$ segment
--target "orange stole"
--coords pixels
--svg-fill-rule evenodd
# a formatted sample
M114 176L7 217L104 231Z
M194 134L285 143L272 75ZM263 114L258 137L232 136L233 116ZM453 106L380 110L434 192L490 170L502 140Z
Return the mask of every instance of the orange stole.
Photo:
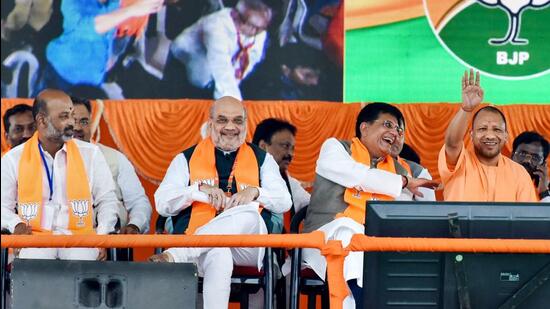
M52 232L41 228L42 208L44 204L42 197L43 163L40 154L39 148L38 133L35 133L31 139L25 144L19 164L18 189L18 214L26 223L31 225L33 232L47 234ZM93 234L93 206L88 179L82 158L77 145L73 140L69 140L66 144L67 156L66 180L69 221L68 229L74 234Z
M346 188L344 195L344 200L348 205L344 212L337 214L337 218L343 216L351 218L360 224L364 224L365 222L366 202L370 200L393 200L392 197L385 195L360 191L354 188ZM351 157L356 161L371 167L371 162L370 155L367 148L363 145L359 139L356 137L352 139L351 150ZM381 169L396 174L395 164L393 159L391 156L387 155L384 160L378 163L376 168Z
M190 184L203 183L215 186L219 185L219 179L216 168L215 155L215 147L210 137L206 138L197 145L189 162ZM239 149L233 167L234 175L238 192L249 186L259 187L259 169L256 157L252 148L245 143ZM211 204L195 201L191 206L191 215L188 227L185 234L194 234L197 228L204 225L216 216L216 210Z

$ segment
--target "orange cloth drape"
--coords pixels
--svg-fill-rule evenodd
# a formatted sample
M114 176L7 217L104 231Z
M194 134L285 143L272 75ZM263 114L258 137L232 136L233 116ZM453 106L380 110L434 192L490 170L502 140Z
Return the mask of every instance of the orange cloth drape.
M169 164L176 154L199 141L201 124L207 120L211 100L135 100L113 101L106 100L104 114L107 126L119 150L126 154L141 175L155 182L161 181ZM249 141L258 122L269 117L278 117L288 120L297 127L295 159L290 167L290 172L294 177L303 181L313 181L315 166L321 144L329 137L348 139L353 138L356 117L362 104L348 104L308 101L256 101L244 103L248 109ZM406 140L418 153L422 160L422 164L427 167L434 178L438 181L437 161L438 153L443 144L446 127L460 106L456 104L436 103L398 104L406 119ZM526 130L536 130L550 140L550 105L518 105L499 106L507 118L509 133L509 140L503 152L509 155L514 137ZM10 107L17 103L33 101L26 99L2 99L2 114ZM6 147L2 125L2 151ZM469 135L465 138L469 144Z
M345 2L345 29L348 30L369 27L402 21L422 16L424 15L423 2L422 0L386 0L382 1L374 0L354 0Z

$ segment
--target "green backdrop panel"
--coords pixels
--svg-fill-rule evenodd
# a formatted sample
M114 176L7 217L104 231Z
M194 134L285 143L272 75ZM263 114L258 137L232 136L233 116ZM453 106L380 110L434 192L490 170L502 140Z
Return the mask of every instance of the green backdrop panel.
M375 27L346 31L345 66L345 102L356 102L382 101L398 103L427 102L460 102L460 81L461 75L467 67L461 64L442 47L432 31L426 18L422 17L406 21ZM485 101L496 104L535 103L550 104L550 73L545 75L525 80L505 80L482 76L482 85L485 90Z

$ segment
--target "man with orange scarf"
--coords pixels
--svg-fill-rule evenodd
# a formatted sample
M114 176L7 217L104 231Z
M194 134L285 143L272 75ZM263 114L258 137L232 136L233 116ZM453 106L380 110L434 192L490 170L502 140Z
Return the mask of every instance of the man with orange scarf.
M98 147L94 145L73 139L74 120L73 115L73 105L69 96L58 90L46 89L37 96L33 105L33 115L36 122L37 131L28 141L5 154L1 160L1 226L14 234L40 234L71 235L106 234L113 231L117 219L116 198L114 192L114 187L108 166ZM25 248L20 251L19 258L87 260L103 259L106 251L93 248ZM93 228L93 212L97 212L97 230Z
M366 203L370 200L393 200L403 195L405 191L410 191L409 198L413 195L422 196L419 187L433 188L437 185L434 181L407 176L407 170L391 157L391 148L404 133L404 122L402 113L394 106L384 103L371 103L364 107L358 115L355 127L356 137L349 141L340 141L332 137L322 145L316 168L316 175L314 186L303 229L305 233L320 230L324 232L327 240L341 240L344 247L348 245L353 234L363 234L366 211ZM344 262L344 276L352 293L344 301L344 308L362 308L361 290L363 273L363 252L350 252ZM303 249L303 262L315 271L320 278L325 278L326 270L326 260L317 249Z
M285 183L280 174L278 166L273 157L256 146L245 142L247 114L241 102L233 97L222 97L212 104L208 125L210 136L175 157L155 194L155 202L158 213L163 216L172 216L175 233L196 234L267 234L267 229L262 216L269 211L275 213L284 213L290 209L292 202ZM204 308L227 308L230 294L230 280L234 263L238 265L261 267L264 254L264 248L171 248L158 255L151 256L150 260L157 262L193 262L198 264L199 272L204 278L203 285Z

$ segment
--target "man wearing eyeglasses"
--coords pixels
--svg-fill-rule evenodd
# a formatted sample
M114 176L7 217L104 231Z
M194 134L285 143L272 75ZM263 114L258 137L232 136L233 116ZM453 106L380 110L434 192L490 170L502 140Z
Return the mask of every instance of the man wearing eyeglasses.
M449 125L445 138L445 144L439 154L438 166L440 175L444 186L444 197L446 201L516 202L538 202L530 176L521 165L502 155L501 151L508 139L508 135L505 116L500 110L493 106L486 106L475 111L483 99L484 93L480 85L480 77L478 71L474 80L474 72L470 69L470 75L466 71L462 79L462 105ZM472 123L470 133L473 149L465 147L463 140L470 122Z
M355 137L350 141L341 141L330 137L322 146L317 163L314 187L304 224L303 233L321 229L328 240L341 240L346 247L354 233L364 234L365 208L368 200L395 200L409 190L414 195L423 196L419 189L422 187L433 188L437 186L436 182L427 179L410 177L405 169L391 156L391 148L404 133L404 122L402 113L394 106L384 103L370 103L361 110L357 118L355 128ZM363 308L361 293L363 270L363 252L351 252L344 260L344 276L353 295L348 296L344 302L344 308ZM326 260L317 250L305 249L303 253L303 260L306 265L314 270L320 278L325 278L326 268ZM409 200L413 197L409 193Z
M223 96L229 96L242 100L240 87L241 81L251 73L256 65L262 60L267 36L266 30L272 20L272 9L262 0L239 0L234 8L224 8L200 19L177 36L172 43L163 78L166 93L172 97L201 98L212 98L217 99Z
M525 131L517 136L514 140L513 144L512 159L523 166L527 171L531 177L535 186L541 202L550 202L550 197L548 171L547 159L549 152L549 143L543 136L536 132L532 131Z
M147 233L149 229L150 221L152 210L150 203L131 163L122 153L114 149L98 143L97 145L104 156L111 172L115 186L115 193L119 203L118 205L119 229L120 234L132 234ZM74 138L87 142L91 142L91 105L89 100L71 97L73 103L75 120L74 133Z
M253 137L252 143L258 146L265 151L272 155L279 166L280 173L285 182L292 197L294 212L298 212L302 208L309 204L310 198L310 194L304 189L299 181L289 175L288 168L293 159L294 155L296 127L290 123L284 120L273 118L268 118L261 121L256 127ZM282 233L283 219L282 214L273 216L272 221L274 225L273 233Z
M272 156L254 145L245 142L247 127L247 114L241 101L231 97L223 97L213 102L207 126L210 135L176 156L170 165L162 182L155 193L155 202L158 213L163 216L172 216L174 233L192 235L249 234L267 234L267 228L262 218L263 212L284 213L291 207L291 199L276 163ZM197 262L199 273L204 277L203 286L203 294L204 308L228 308L233 264L244 266L261 266L264 254L264 248L171 248L149 259L154 262Z

